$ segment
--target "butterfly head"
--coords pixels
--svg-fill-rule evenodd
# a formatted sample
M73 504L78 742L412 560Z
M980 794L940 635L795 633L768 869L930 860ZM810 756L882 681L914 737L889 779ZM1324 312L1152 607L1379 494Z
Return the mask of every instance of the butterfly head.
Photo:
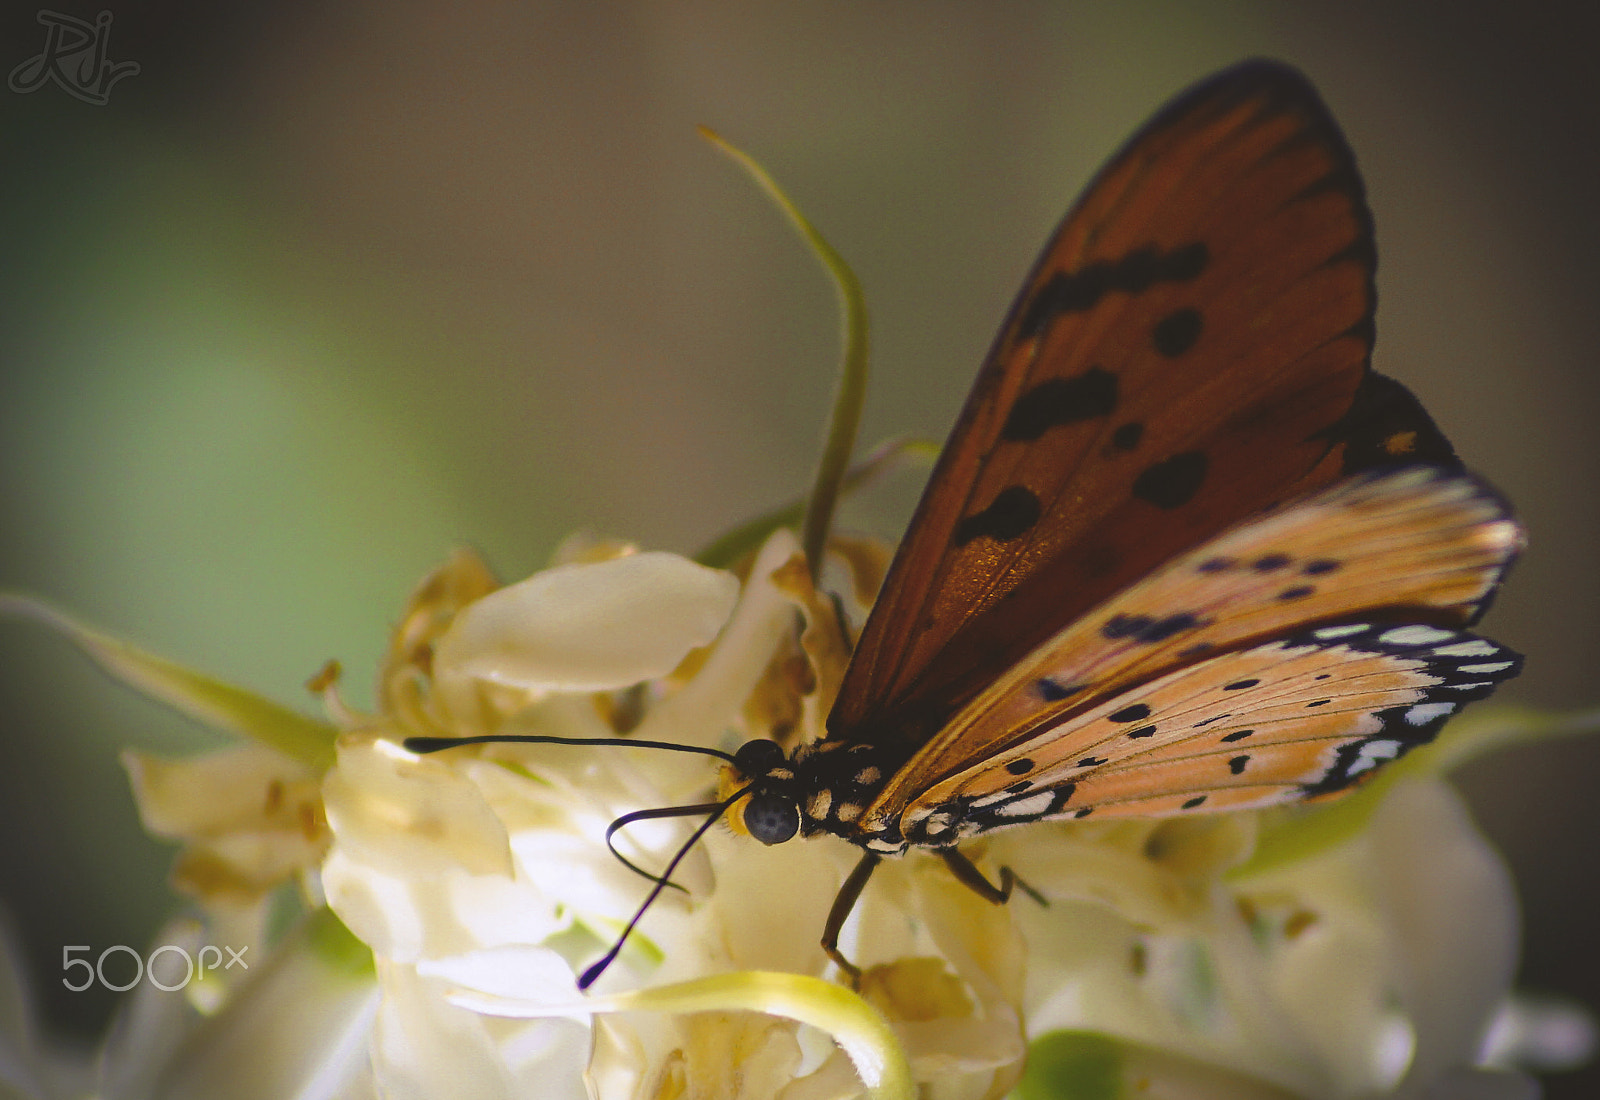
M742 787L746 795L734 806L727 820L734 831L748 835L768 846L785 842L796 835L801 825L801 812L795 773L781 747L771 740L757 739L744 743L735 754L732 762L724 766L720 782L719 799L736 797Z

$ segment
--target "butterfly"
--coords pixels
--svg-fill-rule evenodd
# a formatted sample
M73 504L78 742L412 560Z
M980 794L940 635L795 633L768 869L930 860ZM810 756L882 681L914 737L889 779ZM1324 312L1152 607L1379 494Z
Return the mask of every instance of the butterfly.
M995 902L1007 900L1018 881L1008 869L992 884L958 847L995 829L1042 821L1167 816L1249 809L1337 797L1436 733L1452 714L1521 670L1517 653L1466 630L1482 614L1524 541L1505 501L1464 467L1420 403L1399 383L1372 371L1375 241L1354 156L1307 78L1283 64L1254 59L1204 80L1161 109L1101 171L1046 245L979 373L859 635L822 738L786 753L772 740L752 740L725 759L725 797L714 804L632 814L612 825L688 811L732 812L741 829L766 844L831 833L864 849L824 928L823 948L855 980L861 973L837 948L841 927L880 859L920 847L940 854L961 880ZM589 985L620 943L579 981Z

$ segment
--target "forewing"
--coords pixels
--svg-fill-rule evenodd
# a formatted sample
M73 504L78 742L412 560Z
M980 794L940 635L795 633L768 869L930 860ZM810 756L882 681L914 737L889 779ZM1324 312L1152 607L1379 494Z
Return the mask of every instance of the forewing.
M1367 371L1373 312L1371 227L1351 155L1331 117L1303 76L1277 64L1254 61L1227 71L1185 94L1157 115L1103 171L1048 245L1005 324L942 454L861 637L829 722L830 737L921 745L999 674L1077 617L1171 558L1269 505L1298 496L1358 469L1410 460L1455 461L1448 445L1404 388Z

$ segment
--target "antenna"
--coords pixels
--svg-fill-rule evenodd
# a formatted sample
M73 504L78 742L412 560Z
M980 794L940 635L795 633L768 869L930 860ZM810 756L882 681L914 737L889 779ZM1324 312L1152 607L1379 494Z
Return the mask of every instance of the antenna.
M408 751L421 755L465 745L491 743L540 743L576 746L602 746L652 748L713 756L730 764L736 763L734 755L715 749L705 747L623 737L611 738L575 738L550 735L524 735L493 734L462 737L445 737L417 736L405 738L401 745Z
M683 806L639 810L625 814L611 822L606 831L606 842L611 854L631 870L652 882L663 883L674 888L687 891L681 885L664 880L664 876L653 875L634 864L613 845L614 833L637 821L685 816L716 811L719 815L726 808L723 803L714 802Z
M693 846L727 810L751 789L747 786L720 803L713 804L713 810L672 858L652 889L613 945L602 958L584 970L577 982L579 990L587 990L603 973L616 958L646 911L669 883L671 874Z

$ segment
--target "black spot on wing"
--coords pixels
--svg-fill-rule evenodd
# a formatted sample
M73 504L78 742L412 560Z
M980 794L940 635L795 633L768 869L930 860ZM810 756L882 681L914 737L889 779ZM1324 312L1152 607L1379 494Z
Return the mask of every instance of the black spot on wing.
M1322 575L1336 571L1341 565L1340 561L1329 559L1315 559L1305 564L1301 570L1302 574L1311 576Z
M1223 690L1232 691L1248 689L1256 686L1260 683L1260 679L1252 678L1232 682L1225 685Z
M1150 715L1151 709L1148 704L1138 703L1124 707L1108 715L1108 720L1119 723L1142 721Z
M1101 630L1102 636L1113 641L1135 635L1148 628L1154 621L1153 616L1118 614L1102 625Z
M1277 599L1281 601L1292 601L1308 597L1315 592L1314 586L1302 585L1289 588L1279 593Z
M1152 724L1139 727L1128 732L1126 736L1131 739L1140 738L1147 738L1154 735L1157 731L1157 727Z
M1242 774L1250 759L1250 755L1247 754L1234 757L1228 760L1228 765L1232 774L1237 775Z
M1204 574L1214 574L1228 571L1236 567L1238 563L1236 559L1224 557L1216 557L1203 562L1197 567L1197 571Z
M1079 760L1076 766L1080 768L1095 767L1107 763L1106 758L1101 758L1093 756L1089 756Z
M1185 801L1180 808L1186 810L1197 808L1206 802L1207 795L1200 795Z
M1110 292L1138 294L1159 283L1191 281L1203 271L1209 260L1209 251L1203 242L1194 242L1168 251L1149 245L1135 249L1115 261L1096 261L1074 272L1056 272L1040 289L1026 307L1018 324L1018 335L1024 339L1039 338L1058 315L1088 311Z
M1101 635L1110 641L1128 638L1148 644L1164 641L1182 632L1200 625L1200 621L1193 613L1183 612L1158 619L1152 616L1117 614L1101 626Z
M1136 478L1133 488L1133 496L1165 510L1173 510L1189 502L1204 482L1209 462L1202 452L1183 452L1148 467Z
M1252 563L1252 568L1258 572L1271 572L1279 570L1290 564L1291 558L1287 555L1280 552L1263 556Z
M1144 425L1138 422L1129 422L1121 425L1114 430L1111 439L1112 445L1116 448L1123 451L1131 451L1136 449L1143 435Z
M1198 310L1191 308L1181 308L1170 313L1157 322L1152 331L1152 342L1157 352L1167 358L1175 358L1182 355L1193 347L1201 332L1203 325L1202 316Z
M1006 771L1014 775L1023 775L1030 771L1034 768L1034 762L1030 759L1022 758L1010 762L1005 765Z
M1000 542L1009 541L1021 536L1033 527L1041 517L1041 506L1038 498L1032 491L1021 485L1014 485L1002 490L985 510L963 518L956 526L954 539L957 546L964 546L979 537L987 537Z
M1081 686L1066 686L1048 678L1042 678L1035 682L1035 689L1041 698L1048 702L1055 702L1063 700L1081 690Z
M1255 729L1243 729L1225 735L1220 739L1222 742L1229 743L1239 741L1249 737L1255 733Z
M1117 407L1118 385L1116 375L1095 366L1082 374L1069 378L1052 378L1039 383L1019 396L1012 406L1002 430L1002 438L1015 441L1036 440L1052 427L1108 416Z

